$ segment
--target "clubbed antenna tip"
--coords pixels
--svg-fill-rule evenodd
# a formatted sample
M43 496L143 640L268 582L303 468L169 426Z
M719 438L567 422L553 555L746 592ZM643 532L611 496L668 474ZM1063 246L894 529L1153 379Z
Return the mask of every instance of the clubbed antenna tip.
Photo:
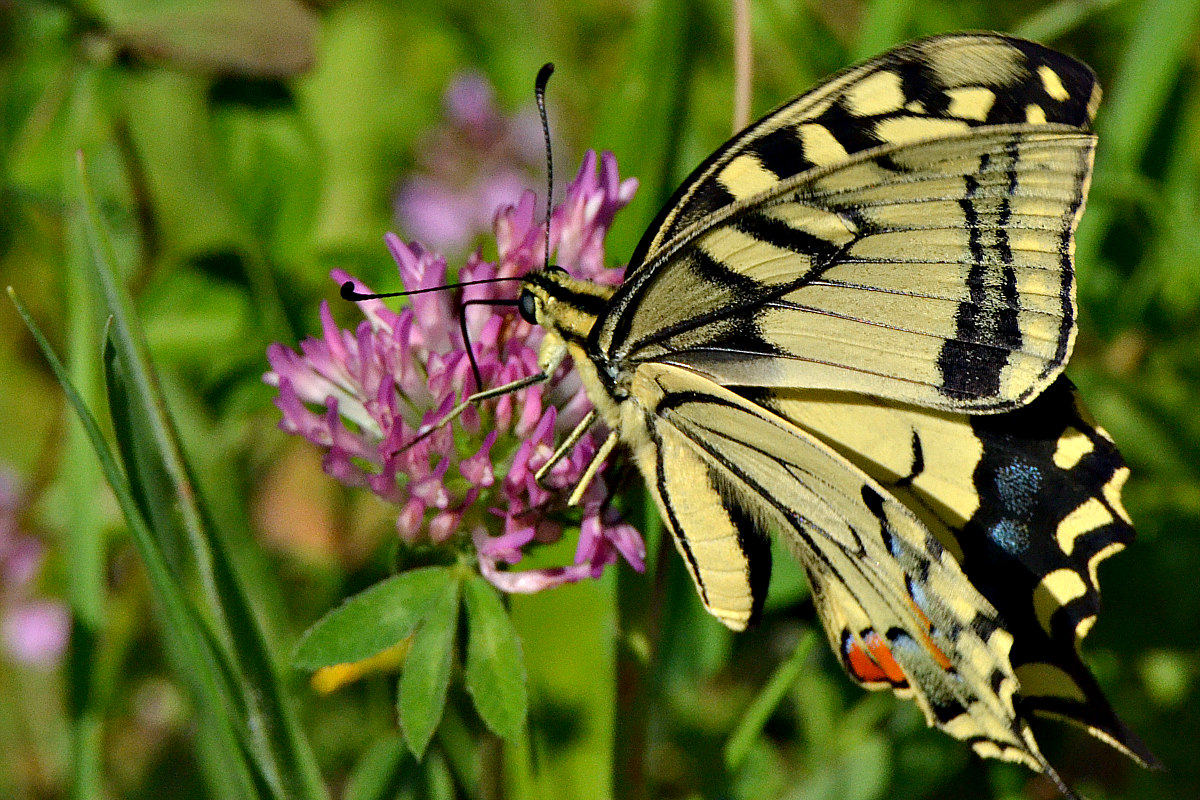
M554 64L548 62L542 66L537 75L535 83L535 96L540 115L544 136L547 164L547 192L546 196L544 268L548 268L549 263L551 210L553 187L553 169L551 139L548 122L545 101L545 93L547 83L554 70Z

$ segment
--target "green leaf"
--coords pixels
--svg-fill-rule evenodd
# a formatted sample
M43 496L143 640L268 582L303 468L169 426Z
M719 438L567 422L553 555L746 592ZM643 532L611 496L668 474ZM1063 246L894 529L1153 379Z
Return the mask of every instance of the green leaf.
M117 22L112 37L145 58L206 71L265 77L288 77L308 69L315 62L318 22L315 12L296 0L259 0L249 3L238 0L210 0L182 8L157 8L151 3L139 14Z
M399 720L410 750L420 760L427 746L442 717L447 694L453 657L459 605L458 584L454 581L428 606L427 617L415 634L399 680L398 703Z
M468 638L465 683L480 716L492 731L503 738L515 740L523 733L528 707L525 667L519 639L495 589L482 578L474 577L464 585L468 624Z
M282 310L274 273L238 199L239 188L233 184L213 129L209 93L211 81L202 75L178 70L148 69L123 72L121 94L128 126L128 134L156 220L157 245L165 262L225 264L244 273L255 301L259 327L243 338L247 347L295 338Z
M346 600L343 605L327 614L307 631L296 648L293 660L294 667L311 671L325 666L360 661L398 643L411 634L426 616L429 606L446 592L453 578L447 568L435 566L409 571L386 580Z

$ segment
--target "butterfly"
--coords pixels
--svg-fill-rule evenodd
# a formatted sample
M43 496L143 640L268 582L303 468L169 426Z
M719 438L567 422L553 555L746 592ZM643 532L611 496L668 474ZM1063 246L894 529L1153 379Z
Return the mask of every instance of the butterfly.
M806 572L828 641L852 680L914 700L930 724L971 745L978 754L1023 763L1050 776L1066 796L1075 797L1043 757L1029 723L1034 714L1070 720L1145 766L1158 763L1140 739L1118 719L1077 650L1098 612L1097 565L1134 537L1120 494L1129 472L1108 435L1091 420L1063 371L1076 336L1074 234L1085 203L1096 140L1090 129L1102 93L1086 65L1040 45L996 34L952 34L915 41L845 70L743 130L700 165L674 194L640 241L619 288L590 285L553 266L526 275L517 304L522 317L545 330L536 380L548 379L570 356L595 407L555 456L599 421L610 431L575 495L618 444L630 452L710 614L739 631L761 614L771 569L770 534L781 536Z

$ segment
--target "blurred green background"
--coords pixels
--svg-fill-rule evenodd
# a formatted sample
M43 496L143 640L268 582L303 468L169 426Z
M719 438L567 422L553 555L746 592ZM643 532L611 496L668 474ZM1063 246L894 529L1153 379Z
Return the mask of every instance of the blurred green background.
M732 131L733 43L729 3L632 0L389 2L383 0L156 2L148 0L0 1L0 281L17 287L91 401L99 401L101 320L80 265L88 258L75 214L75 151L81 148L198 483L251 591L272 648L284 659L302 630L341 599L386 575L394 529L385 507L324 477L316 449L276 430L264 348L317 332L319 300L335 296L327 271L340 266L385 289L397 285L381 234L412 235L394 215L414 174L466 184L479 168L469 147L446 150L444 90L467 70L487 78L503 116L528 114L533 76L545 60L559 68L549 91L559 174L572 174L585 148L610 149L642 189L608 238L610 262L621 263L669 190ZM970 28L1014 32L1067 51L1093 66L1106 90L1092 196L1078 235L1080 336L1068 373L1133 467L1125 498L1141 538L1102 568L1105 610L1087 642L1087 657L1117 710L1167 765L1163 772L1144 772L1080 732L1042 725L1045 754L1089 798L1200 798L1200 535L1200 82L1200 2L1193 0L1014 2L757 0L752 7L755 116L834 70L913 36ZM512 601L531 676L533 772L525 787L540 798L1052 798L1053 786L1019 767L980 761L962 744L927 729L914 706L851 686L822 642L793 654L815 625L795 572L780 574L764 624L736 638L703 613L678 559L670 552L658 569ZM5 566L0 612L69 607L99 633L81 697L79 651L0 652L0 798L65 798L73 785L109 797L218 797L189 693L168 667L145 576L121 517L42 360L9 303L0 303L0 470L13 484L4 535L38 553L24 572ZM408 785L363 795L363 775L396 744L392 676L375 674L331 694L318 694L296 673L291 688L321 770L335 796L413 796L463 791ZM754 699L770 684L783 698L731 767L724 748ZM447 758L475 729L470 718L440 739ZM536 190L542 183L537 156L515 163ZM633 680L646 700L630 711L621 701ZM648 779L636 790L621 782L633 766ZM570 540L545 560L570 559ZM81 777L75 752L98 773Z

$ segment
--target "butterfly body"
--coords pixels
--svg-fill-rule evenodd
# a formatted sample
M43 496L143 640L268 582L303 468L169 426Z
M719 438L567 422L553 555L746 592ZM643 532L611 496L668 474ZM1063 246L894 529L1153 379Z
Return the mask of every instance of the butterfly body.
M526 276L519 307L524 318L546 328L540 367L549 376L569 354L600 417L636 463L709 612L739 631L760 613L771 568L767 535L777 533L805 568L830 645L854 680L916 700L930 722L986 755L1019 761L1057 778L1040 753L1027 720L1034 712L1070 719L1145 764L1154 758L1111 710L1076 649L1098 611L1097 565L1133 537L1119 494L1127 471L1109 437L1088 419L1063 372L1076 331L1073 235L1085 201L1095 142L1089 127L1101 94L1090 69L1040 45L991 34L965 34L922 39L847 70L768 115L723 146L686 180L637 246L623 284L614 290L581 282L555 267Z

